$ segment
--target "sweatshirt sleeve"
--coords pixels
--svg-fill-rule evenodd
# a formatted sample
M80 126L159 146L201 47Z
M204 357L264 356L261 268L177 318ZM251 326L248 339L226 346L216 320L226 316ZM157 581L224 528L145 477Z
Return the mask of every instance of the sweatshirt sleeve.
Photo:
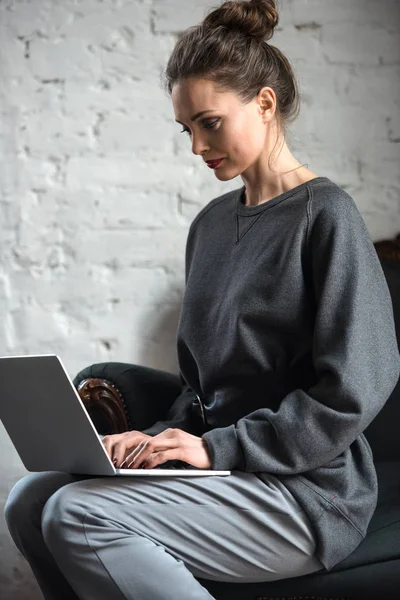
M291 475L305 472L326 464L345 450L367 427L384 405L398 381L400 372L400 359L395 329L392 300L380 261L363 219L354 201L344 190L337 194L309 202L307 248L315 305L315 317L312 344L312 358L317 377L316 383L308 389L295 389L283 398L276 412L268 408L258 409L226 427L213 429L201 435L208 445L213 469L247 471Z

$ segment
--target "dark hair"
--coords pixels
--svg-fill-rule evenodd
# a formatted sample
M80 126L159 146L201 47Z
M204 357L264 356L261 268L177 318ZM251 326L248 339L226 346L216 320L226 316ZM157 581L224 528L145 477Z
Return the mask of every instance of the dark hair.
M264 86L272 87L276 95L276 117L279 131L285 136L285 124L293 121L298 115L300 106L297 81L289 61L278 48L267 43L278 23L278 14L274 0L246 0L244 1L225 1L221 6L213 8L199 25L190 27L180 35L167 64L164 75L166 90L170 95L175 84L184 79L192 77L200 77L214 82L217 92L232 91L245 105L254 99Z

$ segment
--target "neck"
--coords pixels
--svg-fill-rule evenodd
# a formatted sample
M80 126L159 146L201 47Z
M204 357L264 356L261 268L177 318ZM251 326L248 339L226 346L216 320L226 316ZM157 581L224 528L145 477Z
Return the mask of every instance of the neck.
M254 164L241 174L241 177L245 186L245 204L249 206L257 205L267 201L285 192L310 179L316 177L316 175L299 162L291 153L286 143L281 143L282 147L277 157L268 164L268 158L272 150L268 145L262 154Z

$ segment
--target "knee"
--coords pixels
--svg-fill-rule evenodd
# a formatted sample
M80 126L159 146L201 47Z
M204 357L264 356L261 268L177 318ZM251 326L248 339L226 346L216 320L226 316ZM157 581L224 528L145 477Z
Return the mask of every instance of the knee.
M62 486L72 481L72 477L66 473L52 472L42 472L40 473L30 473L18 481L13 487L9 493L4 509L4 515L8 528L15 530L19 528L27 529L31 524L40 527L41 516L43 507L51 495Z
M4 517L9 530L14 529L19 525L25 527L26 523L35 519L35 511L37 500L37 481L40 475L35 472L24 477L15 483L8 495L4 508Z
M55 551L58 545L64 546L76 532L80 530L84 516L88 509L86 505L79 496L79 481L65 486L57 491L49 498L44 507L41 518L42 535L46 544L51 551Z

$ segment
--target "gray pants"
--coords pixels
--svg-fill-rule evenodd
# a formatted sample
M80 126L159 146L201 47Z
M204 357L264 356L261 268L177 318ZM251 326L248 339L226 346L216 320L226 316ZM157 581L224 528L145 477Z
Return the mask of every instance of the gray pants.
M46 600L209 600L214 598L194 577L236 583L270 581L304 575L324 568L315 556L316 540L312 525L304 511L286 487L272 474L265 483L254 473L232 471L231 476L183 477L102 477L74 476L57 472L33 473L19 480L10 492L5 508L6 521L13 540L30 565Z

